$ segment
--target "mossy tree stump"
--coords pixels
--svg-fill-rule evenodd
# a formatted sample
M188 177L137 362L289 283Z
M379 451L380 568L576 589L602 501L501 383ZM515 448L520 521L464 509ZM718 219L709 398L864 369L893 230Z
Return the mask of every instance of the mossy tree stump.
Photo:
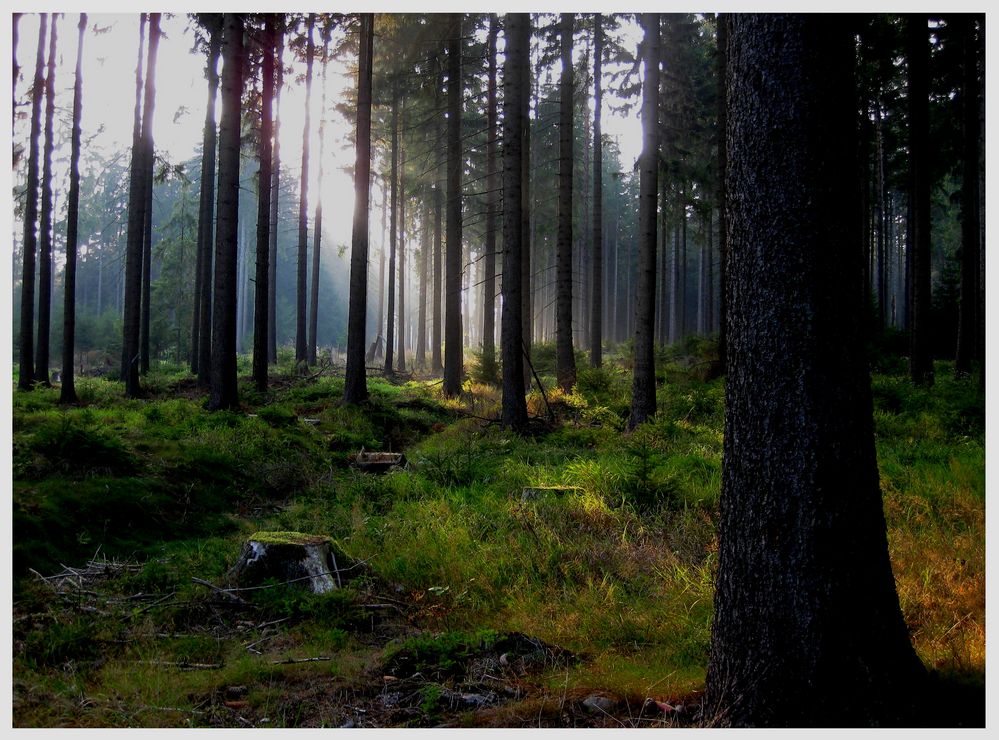
M244 543L239 559L229 573L229 577L240 587L254 587L270 579L308 589L314 593L324 593L340 588L346 579L344 572L348 565L346 557L336 549L328 537L292 532L256 532Z

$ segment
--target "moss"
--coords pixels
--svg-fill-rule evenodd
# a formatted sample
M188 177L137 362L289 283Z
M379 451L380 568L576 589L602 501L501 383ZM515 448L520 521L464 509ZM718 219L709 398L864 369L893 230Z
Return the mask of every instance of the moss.
M328 537L319 535L312 535L299 532L287 531L259 531L249 537L248 540L274 545L312 545L319 544L330 541Z

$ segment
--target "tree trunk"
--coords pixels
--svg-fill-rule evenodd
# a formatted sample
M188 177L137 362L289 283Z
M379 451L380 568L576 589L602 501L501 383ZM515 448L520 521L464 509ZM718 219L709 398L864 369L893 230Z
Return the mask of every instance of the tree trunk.
M213 328L211 390L208 406L209 410L232 409L238 406L237 370L236 363L237 244L239 199L239 163L243 49L243 20L240 14L226 13L224 19L223 43L222 104L219 138L219 159L213 314Z
M426 366L426 319L427 297L427 273L429 262L430 235L428 226L430 213L429 201L425 189L421 199L423 207L421 221L421 236L419 282L419 297L417 331L416 358L416 365L422 372Z
M123 313L123 328L121 377L125 384L125 394L128 399L139 396L138 364L141 284L142 242L144 219L145 188L143 180L144 166L144 154L141 123L143 66L142 57L145 36L146 14L142 14L140 21L139 59L137 63L133 128L133 140L131 156L124 280Z
M298 249L296 307L296 364L308 364L307 337L306 327L307 307L308 237L307 215L308 211L308 183L311 94L314 47L312 35L315 19L315 13L309 13L307 23L306 66L306 91L300 188L298 235Z
M602 362L604 279L603 232L602 137L602 64L603 45L602 14L596 13L594 17L594 94L593 149L592 256L592 283L590 311L590 361L592 367L601 367Z
M207 67L208 97L203 139L203 150L201 168L201 189L199 205L198 248L199 292L196 299L198 324L197 341L197 366L198 386L203 389L210 387L211 371L211 353L214 217L214 212L217 132L215 120L215 108L219 84L218 61L220 56L222 32L220 13L206 16L206 29L209 35L209 50Z
M273 130L273 157L270 212L268 296L268 319L267 323L268 363L277 363L276 312L278 209L280 186L280 101L283 84L284 20L279 18L277 25L276 56L276 75Z
M274 90L275 15L267 13L261 43L261 52L263 57L262 72L261 120L259 145L258 204L256 242L253 362L253 377L258 391L266 392L268 379L268 308L270 265L270 227L272 184L272 105Z
M499 188L496 158L497 154L497 69L496 46L499 27L498 17L494 12L490 17L487 44L488 56L486 169L486 221L483 296L483 324L481 376L491 382L495 382L497 375L495 344L496 246L497 215L499 208Z
M963 54L963 72L961 93L963 120L962 124L963 150L961 201L962 230L960 304L955 370L957 376L970 375L972 359L979 356L977 345L981 318L978 314L978 304L980 220L978 209L979 200L978 183L979 147L979 89L975 35L975 16L960 14L955 17L960 32L959 36Z
M372 75L374 14L366 13L360 16L359 60L358 69L358 99L355 144L356 158L354 172L355 204L352 227L347 349L344 399L346 403L360 403L367 398L366 374L364 350L367 309L367 284L370 188Z
M532 294L533 284L531 264L532 246L532 215L530 190L532 165L531 129L530 114L531 68L531 28L529 14L527 20L527 41L525 66L522 71L524 92L520 97L522 109L521 118L522 127L521 182L521 206L522 232L520 246L522 344L524 360L522 364L523 372L523 386L526 392L530 390L532 381L531 363L533 332L533 305Z
M557 253L556 372L558 383L566 393L570 393L575 382L576 373L572 334L573 231L572 227L573 189L573 113L572 109L573 83L572 49L573 39L573 13L562 13L560 24L561 71L559 117L559 171Z
M505 54L503 88L503 187L504 197L503 220L503 262L501 332L502 376L502 425L521 431L526 425L527 415L524 388L524 349L521 293L523 289L521 268L523 232L522 163L525 158L523 128L529 69L530 19L529 14L513 13L505 17Z
M41 191L41 207L39 231L39 268L37 340L35 357L36 361L34 377L36 382L49 387L50 329L52 273L52 224L53 202L52 175L52 155L54 146L55 75L57 43L57 33L56 22L59 14L51 14L51 23L45 85L45 116L44 125L45 141L43 152Z
M81 136L82 92L82 53L88 14L81 12L78 25L78 44L74 88L69 189L67 207L67 232L64 286L63 343L62 352L62 374L60 396L60 404L77 404L74 379L76 291L79 199L79 164Z
M659 14L645 13L642 17L644 35L642 50L645 69L642 106L643 146L640 162L639 232L635 321L635 334L632 406L628 428L633 429L656 413L656 388L654 358L656 255L658 147L659 49Z
M399 128L398 112L399 104L399 97L396 93L393 97L391 116L391 132L390 174L391 184L390 207L390 249L387 278L388 295L386 305L386 340L384 369L387 376L394 372L395 308L395 281L398 226L398 210Z
M912 204L912 219L909 224L912 235L913 262L912 285L912 319L910 343L910 376L916 385L933 385L934 377L931 337L931 309L930 177L929 162L929 94L928 87L929 43L926 15L913 14L906 18L906 32L908 65L910 196Z
M901 723L923 670L909 641L897 598L889 558L874 446L870 383L862 337L861 249L854 167L856 152L852 37L845 19L804 14L799 16L737 15L730 20L728 109L730 250L727 280L729 306L725 441L714 620L704 706L709 722L737 726L850 726Z
M442 179L439 175L440 166L438 169L438 176L435 181L433 195L434 201L433 270L432 303L432 325L431 372L435 376L443 373L442 350L442 288L443 276L442 253L442 236L443 202ZM438 151L443 147L443 136L438 135L439 144ZM439 123L439 134L441 127Z
M461 391L463 363L461 301L462 245L462 206L461 177L462 171L461 126L462 116L461 51L462 13L451 13L448 17L447 63L448 67L447 106L448 113L447 132L447 193L445 273L446 277L445 308L443 394L450 398L456 397Z
M399 372L406 372L405 351L406 328L405 311L405 287L406 283L405 262L405 238L406 234L405 213L406 200L405 187L405 149L403 141L400 136L399 155L400 164L399 173L399 216L398 223L399 231L398 252L398 295L397 338L396 366ZM400 130L405 132L405 104L403 99L402 103L403 109L400 113Z
M160 13L150 13L149 18L149 40L146 75L144 82L144 96L142 126L142 135L144 155L143 165L144 169L143 184L145 189L143 214L141 291L140 304L141 314L140 318L139 373L144 374L148 373L150 356L149 335L151 284L152 198L154 178L154 153L153 126L155 106L155 77L157 53L160 33L159 29Z
M315 365L318 342L318 307L323 210L322 205L323 162L324 158L325 142L326 86L329 49L330 29L327 24L322 33L323 43L322 51L321 100L319 130L319 139L320 145L315 213L309 308L308 341L307 360L310 365Z

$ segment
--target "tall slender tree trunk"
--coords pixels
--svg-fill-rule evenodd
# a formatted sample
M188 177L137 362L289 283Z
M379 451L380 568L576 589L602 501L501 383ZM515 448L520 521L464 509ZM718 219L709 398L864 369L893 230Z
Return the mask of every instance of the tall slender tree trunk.
M912 201L912 218L911 222L913 254L912 322L910 344L910 376L916 385L933 385L934 375L931 336L931 269L930 214L929 123L929 92L928 87L929 45L927 16L913 13L906 20L908 66L910 197Z
M296 364L308 364L307 337L306 327L307 311L308 241L308 199L309 153L312 73L314 55L313 30L315 19L315 13L309 13L307 23L306 66L306 93L300 188L298 235L297 287L296 296Z
M388 295L386 305L386 341L384 370L388 376L394 372L395 312L395 283L398 225L398 205L399 193L398 183L399 157L399 95L395 94L392 101L391 124L392 132L391 136L390 173L391 184L390 207L390 249L387 278Z
M405 178L405 149L402 139L400 139L399 203L398 276L398 301L396 366L399 372L406 372L405 348L406 344L405 293L406 281L405 258L406 225L405 216L406 207ZM403 102L403 109L400 114L400 128L405 131L405 111Z
M592 214L592 282L590 312L590 361L592 367L602 367L602 352L604 313L603 201L602 122L602 66L603 44L602 14L596 13L594 18L594 99L593 138L593 191Z
M634 362L632 404L628 427L633 429L656 413L656 392L654 356L656 238L657 221L656 216L658 159L658 124L659 74L658 70L659 48L659 14L646 13L641 16L644 29L643 56L645 70L642 91L643 148L640 161L639 234L636 290Z
M133 142L131 156L123 298L123 330L121 376L125 383L125 395L129 398L138 397L140 390L138 376L142 249L144 221L145 186L143 181L144 167L144 152L142 134L142 91L143 69L142 55L147 18L146 14L142 14L140 20L139 58L136 70L135 103L133 125Z
M426 340L427 274L429 263L430 235L429 227L430 211L429 200L425 189L421 199L422 205L420 258L419 279L419 297L416 352L416 365L422 372L426 366Z
M323 206L322 199L322 189L324 170L323 164L325 147L326 89L330 34L331 30L327 25L322 31L323 45L322 50L321 103L319 121L319 141L320 145L315 213L309 309L308 342L308 364L316 365L316 354L318 342L318 309Z
M268 345L268 363L277 363L276 293L277 277L278 208L280 187L280 104L284 70L283 60L284 44L284 19L279 17L276 30L276 74L273 129L273 156L269 230L269 252L267 341Z
M141 311L139 333L139 370L142 375L148 372L150 356L149 335L151 288L152 199L154 176L154 149L153 128L155 105L155 83L157 52L159 41L160 13L150 13L149 18L149 40L146 75L144 82L144 96L142 126L142 135L144 156L143 165L144 204L143 211L141 292L140 305Z
M440 175L441 166L438 164L433 194L434 202L433 271L432 304L432 326L431 373L436 376L443 373L442 350L443 339L442 334L442 293L443 271L442 257L443 205L443 179ZM438 123L438 130L439 152L442 148L443 138L442 124Z
M531 21L529 13L526 20L527 30L526 66L522 69L524 92L519 98L522 107L521 118L522 131L521 178L521 224L522 232L520 245L521 297L522 342L524 357L522 365L524 391L530 391L532 379L531 359L534 322L533 318L532 231L531 184L532 160L536 154L531 145L530 101L532 88L531 79Z
M456 397L461 391L463 363L461 301L462 247L462 204L461 181L462 161L461 138L462 106L461 61L462 31L462 13L451 13L448 17L447 63L448 67L447 108L448 112L447 133L447 192L445 273L446 277L443 393L447 397Z
M521 431L528 423L524 391L524 349L521 293L523 289L521 267L523 234L522 163L528 153L523 150L525 101L528 93L530 30L529 14L511 13L505 17L505 53L503 91L503 187L504 197L503 220L503 262L501 332L502 376L502 425Z
M55 73L56 63L58 14L54 13L51 18L45 87L45 117L44 124L45 142L43 150L41 193L41 207L39 231L39 247L38 323L37 334L35 380L42 385L50 386L49 375L52 272L52 224L53 202L52 175L52 155L54 147Z
M970 374L972 359L979 356L978 348L979 326L978 303L980 226L978 180L979 148L979 89L975 33L976 16L959 14L955 18L958 28L962 54L962 164L961 209L962 229L960 303L955 369L958 377Z
M67 206L67 232L64 289L62 371L60 404L77 404L74 377L75 323L79 200L79 165L81 134L82 94L82 67L84 36L87 25L87 13L81 13L79 18L77 55L75 72L70 164L70 176Z
M258 391L266 392L268 379L268 308L270 265L270 227L272 184L272 106L274 88L275 14L266 14L261 42L261 52L263 57L262 72L261 118L259 148L258 195L254 300L253 378Z
M199 327L197 333L197 383L200 388L207 389L210 385L211 374L213 263L215 181L216 165L217 131L215 120L215 109L219 83L218 62L220 57L222 33L221 14L213 14L205 18L209 37L209 49L206 75L208 80L208 98L203 138L203 148L201 168L201 187L199 207L197 268L199 272L199 291L196 301Z
M482 345L481 375L493 383L497 377L495 342L496 247L496 239L499 192L497 165L497 67L496 48L499 25L498 17L494 12L490 16L487 43L488 67L487 98L486 195L486 223L484 263Z
M367 281L369 230L370 172L371 149L370 144L372 90L373 31L374 14L364 12L360 18L357 110L355 144L356 159L354 171L355 205L353 217L348 318L348 328L344 399L348 403L359 403L367 399L366 372L364 350L367 309Z
M243 20L240 14L227 13L224 17L223 43L222 104L218 147L219 153L217 215L214 286L211 390L208 406L209 410L232 409L238 407L237 368L236 364L237 250L239 200L239 166L241 103L243 80Z
M704 711L710 723L738 726L826 726L891 725L914 721L913 706L926 707L919 685L924 673L907 635L891 570L875 453L870 382L863 340L860 228L856 167L854 40L845 18L807 14L778 16L741 14L730 17L728 119L730 216L728 357L718 569Z
M560 85L559 128L559 171L557 253L556 339L556 372L558 383L566 393L570 393L576 378L572 325L573 310L573 218L573 112L572 108L574 83L572 62L573 30L573 13L562 13L560 23L561 76Z

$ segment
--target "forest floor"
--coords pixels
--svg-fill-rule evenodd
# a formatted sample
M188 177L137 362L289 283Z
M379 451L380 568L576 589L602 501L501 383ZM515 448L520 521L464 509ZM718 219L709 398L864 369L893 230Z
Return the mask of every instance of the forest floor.
M145 380L148 398L126 402L118 381L78 379L79 407L59 408L56 388L13 393L13 722L18 727L431 727L658 727L696 725L709 643L724 409L723 379L700 380L714 348L694 341L659 356L658 416L632 434L623 434L630 397L630 371L619 361L599 370L581 369L574 394L553 390L552 347L535 348L547 394L531 393L532 432L521 438L498 427L499 391L472 380L459 400L445 400L434 380L369 379L371 400L360 407L342 405L342 379L329 372L302 379L285 363L263 395L242 384L240 411L208 413L183 369L161 367ZM951 365L939 363L933 389L912 388L899 361L887 360L873 377L877 446L891 554L902 608L922 662L948 680L981 690L985 672L985 413L983 396L973 380L953 380ZM281 582L233 596L221 590L247 536L264 529L327 535L362 573L339 590L320 596ZM382 475L360 472L349 463L361 448L404 452L407 465Z

